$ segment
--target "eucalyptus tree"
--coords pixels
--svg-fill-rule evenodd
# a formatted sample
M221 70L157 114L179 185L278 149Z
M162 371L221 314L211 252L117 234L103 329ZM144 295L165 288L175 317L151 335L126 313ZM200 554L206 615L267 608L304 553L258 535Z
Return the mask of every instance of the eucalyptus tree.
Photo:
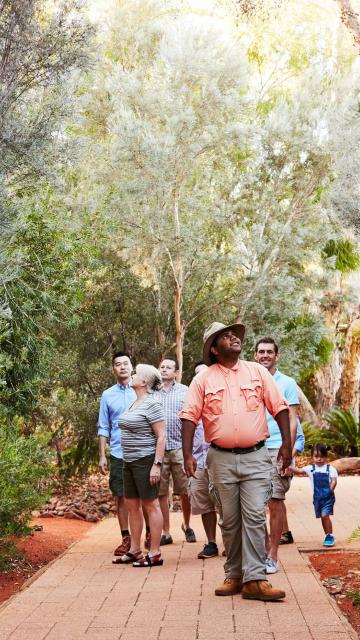
M227 139L233 136L247 107L244 97L247 64L233 23L224 17L184 9L177 3L149 2L125 2L113 11L111 35L105 41L104 58L89 89L89 100L85 107L87 121L84 126L92 137L87 152L87 172L98 183L101 197L105 199L108 216L112 216L112 227L123 231L118 241L124 255L145 284L150 284L154 293L159 320L158 338L160 351L175 348L181 369L185 332L199 315L216 308L227 296L229 284L233 285L233 279L229 277L235 258L231 258L227 241L227 202L222 196L222 169L228 162L226 156ZM164 320L168 312L162 301L171 290L172 299L171 321L174 327L171 343L164 333Z
M249 36L248 54L251 66L251 90L255 96L256 107L253 118L258 134L249 145L246 158L240 154L238 180L231 195L238 213L237 231L239 247L243 255L244 277L239 280L238 306L240 315L257 331L266 324L285 346L286 367L296 375L309 378L320 365L325 365L336 345L335 334L327 319L335 313L342 315L346 309L359 309L358 293L342 278L342 289L338 288L339 274L358 268L358 254L354 229L358 224L359 150L360 125L357 93L360 79L358 60L348 33L341 23L335 3L295 3L290 0L271 7L266 17L253 18ZM319 392L325 392L330 382L328 378L320 387Z
M91 210L108 230L111 245L131 267L144 286L152 290L157 317L156 340L160 353L175 347L181 363L184 346L187 359L199 334L199 318L204 324L215 312L220 319L230 319L236 314L251 326L250 338L265 330L275 332L285 344L287 366L295 373L307 375L328 358L330 349L322 304L325 292L331 291L335 276L322 250L328 241L345 235L341 225L348 212L343 188L356 177L359 133L357 94L359 75L351 40L341 23L335 3L262 2L260 18L255 11L237 12L231 0L212 3L147 1L115 3L100 45L100 58L96 71L84 81L81 126L85 153L77 204Z
M1 311L0 318L1 338L1 397L10 412L30 411L36 399L40 373L46 360L44 346L50 344L44 330L56 306L59 312L61 305L56 302L59 281L55 277L54 257L61 255L62 242L57 232L62 223L54 230L55 216L46 209L45 203L53 199L47 196L56 188L64 186L61 174L67 159L65 125L71 109L72 94L68 89L70 76L75 69L83 67L88 57L86 45L91 30L82 16L80 3L75 0L64 2L49 2L45 0L0 0L0 257ZM55 203L56 197L52 202L55 212L65 211Z

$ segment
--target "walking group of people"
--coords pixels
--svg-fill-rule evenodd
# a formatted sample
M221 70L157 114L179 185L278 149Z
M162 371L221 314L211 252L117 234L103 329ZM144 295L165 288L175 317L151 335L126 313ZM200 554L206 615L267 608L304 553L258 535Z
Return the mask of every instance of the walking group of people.
M173 543L170 527L169 506L170 478L174 493L180 496L183 516L182 530L188 543L197 541L190 523L190 515L201 515L207 541L197 558L206 559L219 555L216 539L217 521L221 530L225 560L225 580L215 588L215 595L226 596L242 592L243 599L278 600L285 598L285 591L271 586L266 576L278 571L278 546L294 542L287 521L285 498L293 474L308 475L313 485L315 513L321 520L326 535L324 545L334 545L331 520L337 476L336 470L327 463L327 450L321 443L314 448L312 465L298 470L292 463L292 458L304 449L304 437L298 417L299 400L296 381L278 371L279 348L271 337L260 338L255 347L254 362L239 359L246 329L240 322L229 326L214 321L205 331L203 342L203 361L196 365L190 388L177 382L178 365L175 358L165 357L158 368L147 364L138 364L134 373L128 353L118 352L113 355L113 371L117 383L102 393L99 416L100 473L107 474L106 442L110 444L110 488L115 498L122 540L114 552L113 564L131 564L136 568L159 566L163 564L161 547ZM145 555L140 546L145 519ZM269 534L266 528L266 505L269 509Z

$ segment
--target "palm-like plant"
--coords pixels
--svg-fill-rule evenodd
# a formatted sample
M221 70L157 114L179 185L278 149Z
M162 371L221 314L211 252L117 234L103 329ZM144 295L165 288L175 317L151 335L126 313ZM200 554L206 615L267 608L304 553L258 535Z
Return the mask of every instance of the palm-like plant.
M346 410L335 407L323 416L330 426L328 432L334 443L335 444L342 446L345 452L352 456L358 456L360 445L360 422L357 422L355 416L351 410Z
M325 420L329 424L329 428L325 428L321 429L309 422L303 422L303 428L305 437L306 445L311 446L318 442L322 442L330 447L333 451L343 455L358 456L360 445L360 425L351 411L335 407L324 415Z

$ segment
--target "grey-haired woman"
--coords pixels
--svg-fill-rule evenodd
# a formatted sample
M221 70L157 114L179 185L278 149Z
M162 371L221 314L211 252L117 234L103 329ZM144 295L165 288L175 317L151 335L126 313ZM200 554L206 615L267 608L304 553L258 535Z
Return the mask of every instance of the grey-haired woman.
M153 392L161 388L161 378L158 370L151 365L139 364L136 368L136 373L132 375L131 385L136 394L137 398L127 411L122 414L119 422L124 459L123 476L125 505L129 512L129 521L131 537L131 547L128 553L115 559L115 563L123 564L132 563L134 567L141 567L158 566L163 564L160 549L160 540L163 524L163 520L158 498L161 467L164 454L166 435L164 410L162 406L153 396ZM140 547L143 524L142 506L147 513L149 521L151 545L148 554L144 556Z

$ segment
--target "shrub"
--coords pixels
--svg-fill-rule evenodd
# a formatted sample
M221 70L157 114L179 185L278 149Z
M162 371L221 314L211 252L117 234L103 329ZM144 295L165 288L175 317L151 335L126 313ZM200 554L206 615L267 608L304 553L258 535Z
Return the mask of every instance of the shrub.
M332 410L324 414L324 418L329 425L329 428L320 429L309 422L305 422L302 426L304 431L306 446L310 447L317 442L323 442L330 447L332 451L340 455L358 456L360 444L360 423L357 422L354 415L350 410L346 410L335 407Z
M37 436L24 437L18 433L16 427L9 429L3 421L0 425L0 547L4 548L9 541L9 536L18 536L29 532L28 523L31 517L31 512L38 507L45 501L46 497L41 488L41 481L48 476L49 468L46 449Z
M329 423L330 427L329 431L334 437L338 445L342 446L346 454L357 457L360 445L360 422L357 422L355 417L352 411L335 407L324 415L325 420Z

